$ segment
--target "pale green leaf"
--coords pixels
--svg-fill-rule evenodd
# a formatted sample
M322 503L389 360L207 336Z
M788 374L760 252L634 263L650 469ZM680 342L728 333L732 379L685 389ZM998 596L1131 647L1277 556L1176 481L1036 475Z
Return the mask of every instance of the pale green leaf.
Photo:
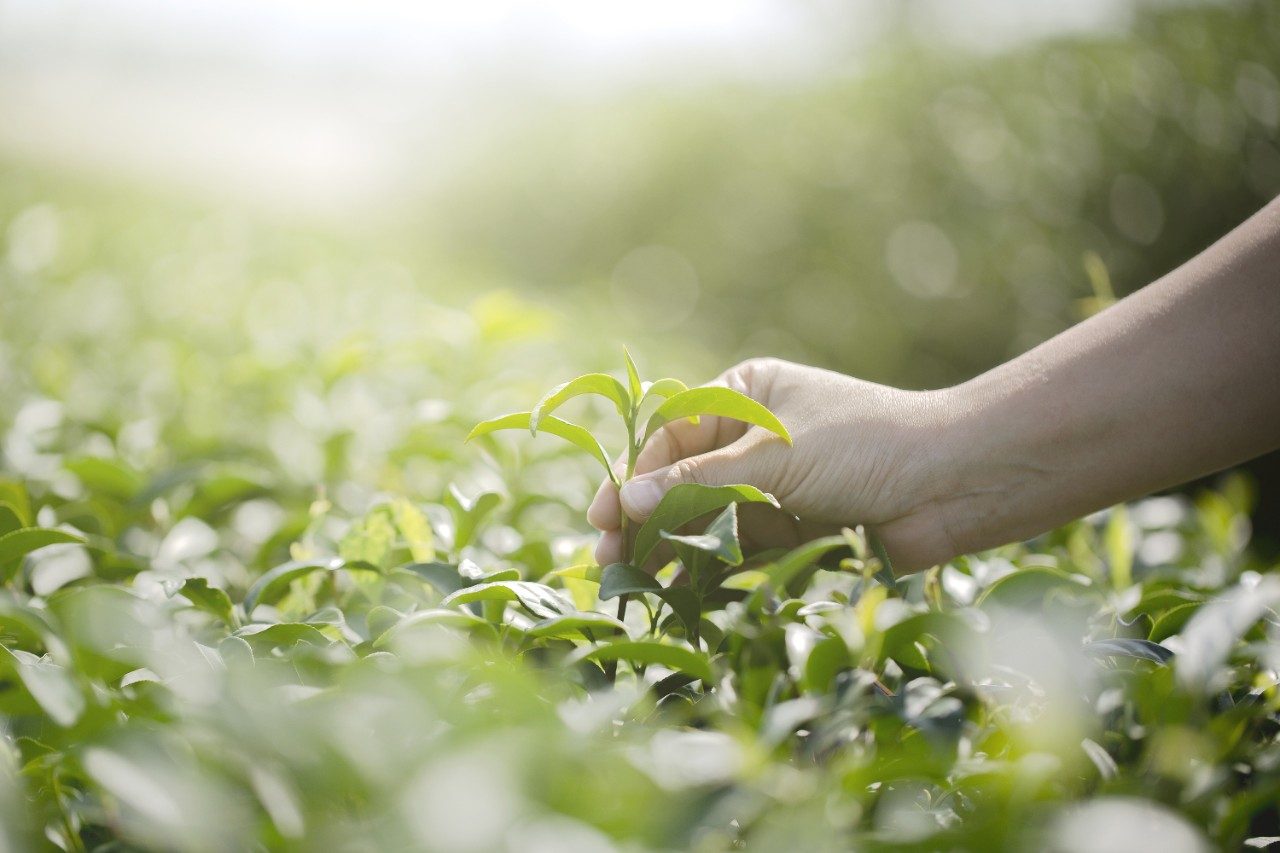
M696 677L710 683L714 678L709 659L706 655L688 648L651 641L622 641L585 649L579 653L578 659L590 659L600 661L621 660L644 665L655 664Z
M631 398L626 388L614 377L601 373L594 373L580 376L561 384L546 394L531 410L529 426L530 432L535 435L540 427L543 419L568 400L581 395L592 394L602 396L613 402L620 416L627 418L631 404Z
M588 453L601 463L610 479L617 483L608 455L595 437L585 428L559 419L549 415L544 415L539 422L539 429L568 441ZM467 436L467 441L499 430L528 429L531 417L530 412L510 414L477 424Z
M790 445L791 441L790 434L778 418L763 405L742 393L720 386L709 386L695 388L674 394L662 403L650 418L645 435L645 443L658 428L671 421L699 415L711 415L730 418L760 427L776 434Z
M443 600L442 607L458 606L479 601L517 601L536 616L546 619L577 612L574 607L555 590L543 584L526 581L499 581L479 584L452 593Z
M643 393L643 388L641 380L633 358L630 353L628 348L624 346L623 348L631 400L634 405L638 405Z

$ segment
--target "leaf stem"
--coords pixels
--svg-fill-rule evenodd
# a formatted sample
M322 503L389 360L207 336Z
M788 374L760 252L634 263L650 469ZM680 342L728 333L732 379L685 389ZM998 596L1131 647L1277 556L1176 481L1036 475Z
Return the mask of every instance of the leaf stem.
M638 412L639 400L634 400L626 418L627 436L627 461L624 475L619 485L619 489L634 476L635 468L640 448L636 445L636 432L635 425ZM624 563L631 565L634 555L634 532L629 518L625 510L621 506L621 498L619 498L619 509L620 513L619 524L622 541L622 557ZM625 621L625 614L630 595L624 594L618 597L616 617L619 621ZM606 674L612 682L616 675L616 661L610 665Z

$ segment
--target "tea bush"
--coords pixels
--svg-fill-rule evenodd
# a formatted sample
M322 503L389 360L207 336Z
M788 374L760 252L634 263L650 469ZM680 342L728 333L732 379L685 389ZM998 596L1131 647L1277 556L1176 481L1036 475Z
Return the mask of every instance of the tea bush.
M1040 538L895 581L860 530L774 555L744 556L737 539L737 505L770 499L748 488L677 490L653 523L633 532L639 549L671 541L690 582L593 564L581 517L599 471L562 441L468 434L477 422L540 399L540 388L575 368L616 364L615 342L581 343L558 316L501 293L461 307L384 265L363 265L302 233L252 232L220 217L107 216L89 201L11 210L3 280L0 523L0 710L3 714L0 804L5 850L421 849L447 851L1097 849L1266 846L1275 835L1280 779L1274 575L1247 551L1250 488L1238 478L1196 499L1157 497L1113 510ZM539 434L583 422L612 447L622 433L601 415L620 409L632 442L642 440L638 377L622 372L563 389L538 407ZM619 396L601 408L569 394L588 386ZM685 521L710 512L716 518L702 535L682 531ZM766 412L720 410L767 425Z

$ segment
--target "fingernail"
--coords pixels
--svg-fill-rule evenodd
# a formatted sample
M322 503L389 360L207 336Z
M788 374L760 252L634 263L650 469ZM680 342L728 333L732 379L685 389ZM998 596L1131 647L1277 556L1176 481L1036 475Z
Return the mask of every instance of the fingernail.
M658 484L651 480L631 480L623 485L620 495L625 510L632 516L649 516L657 506L662 496L662 491Z

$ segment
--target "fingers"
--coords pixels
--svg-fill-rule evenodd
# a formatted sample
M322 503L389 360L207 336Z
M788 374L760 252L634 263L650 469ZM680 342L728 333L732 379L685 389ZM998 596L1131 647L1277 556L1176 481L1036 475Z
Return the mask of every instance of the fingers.
M602 482L588 509L587 519L592 526L606 533L619 530L621 514L625 510L631 518L642 521L649 516L668 488L681 482L697 482L709 485L722 485L732 482L750 482L739 474L733 475L732 455L718 456L716 452L728 449L747 433L748 425L732 419L704 415L696 424L685 418L666 424L652 436L637 456L634 479L625 486L623 495L608 479ZM756 362L748 361L729 369L706 385L727 387L763 402L766 371ZM623 475L626 464L620 458L613 467L620 479Z
M687 457L701 454L723 445L735 431L735 422L712 416L700 418L697 425L686 419L667 424L653 435L637 457L635 472L637 476L665 468ZM606 479L600 485L587 512L587 520L595 528L602 531L617 530L620 524L621 506L616 485ZM614 467L620 479L625 471L625 461L620 459Z
M652 513L668 490L679 484L688 483L716 486L745 482L745 468L735 447L731 446L696 456L681 459L673 464L634 478L623 485L620 496L622 508L633 520L643 521Z
M610 480L605 480L600 485L587 511L587 521L595 528L603 532L616 531L620 525L621 506L617 487Z

